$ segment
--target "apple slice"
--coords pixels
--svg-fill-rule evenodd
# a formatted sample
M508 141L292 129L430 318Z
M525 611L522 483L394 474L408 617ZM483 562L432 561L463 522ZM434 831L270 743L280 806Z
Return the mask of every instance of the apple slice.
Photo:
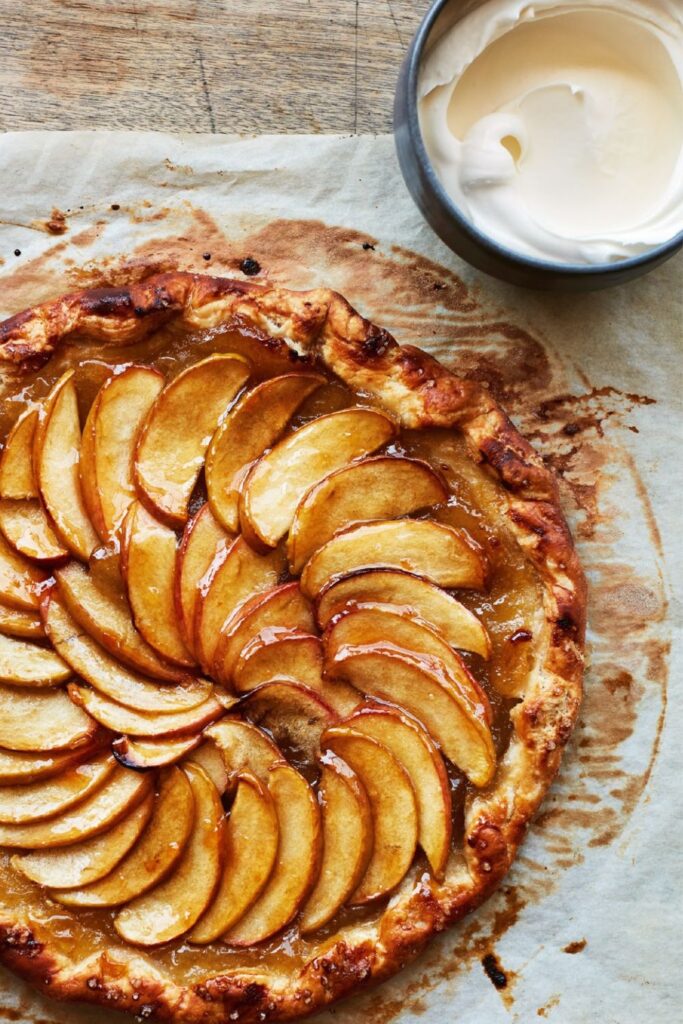
M418 833L418 812L414 789L405 768L382 743L343 724L332 728L323 737L323 748L333 752L358 775L369 799L374 829L374 841L372 854L363 878L351 897L351 902L356 905L366 903L390 892L399 884L411 865L417 845Z
M210 506L207 502L200 510L186 525L177 555L174 596L176 614L183 639L188 649L194 652L194 628L197 605L200 596L199 583L216 559L223 559L234 537L228 534L214 517Z
M126 517L126 539L124 560L122 566L135 625L146 641L166 659L184 667L191 667L195 662L184 642L177 623L174 600L176 561L176 534L154 518L138 501L131 505Z
M318 796L322 814L323 832L323 856L318 880L303 910L300 922L301 933L306 935L327 924L357 889L368 868L374 847L374 828L369 798L357 774L330 750L321 758L322 772L318 789Z
M406 570L423 576L440 586L482 589L485 582L485 566L483 556L465 532L431 520L395 520L374 522L353 527L338 534L314 554L307 564L301 576L301 586L307 597L316 597L327 583L356 569L379 567Z
M298 505L289 533L287 549L291 573L299 574L313 553L329 541L339 530L361 521L382 520L404 516L423 508L445 502L448 498L448 491L444 482L428 464L419 460L393 456L377 456L355 462L330 474L308 490Z
M375 450L388 443L396 435L396 426L389 417L378 411L365 408L351 408L322 416L304 425L284 439L256 463L243 484L240 497L240 521L243 533L251 543L274 547L290 528L299 502L307 491L330 473L357 458Z
M279 827L279 845L275 865L263 892L236 924L224 934L224 941L232 946L247 947L263 941L278 932L288 924L300 909L317 879L322 855L322 833L320 812L315 794L304 778L290 765L278 765L271 770L268 786L275 805Z
M138 841L118 864L116 870L88 886L74 890L61 890L50 892L52 898L65 905L87 907L109 907L123 904L147 892L169 874L182 857L195 821L195 800L187 777L180 768L175 767L167 770L162 776L159 791L150 820ZM138 777L144 779L151 777L144 775Z
M212 942L234 925L258 899L270 876L276 859L279 842L279 826L274 803L266 787L253 775L245 773L238 778L236 794L227 823L225 837L225 865L217 891L211 904L187 937L188 941L200 944Z
M54 590L44 599L43 612L45 629L54 647L71 669L104 695L136 711L165 714L188 711L206 702L213 692L210 681L187 676L185 684L171 685L161 684L127 669L93 641L88 635L83 633L68 613Z
M9 499L23 500L37 498L39 494L34 475L33 464L33 451L34 437L38 421L38 409L29 409L18 418L10 431L0 458L0 495Z
M135 480L138 491L150 510L173 526L183 526L188 517L187 508L195 484L204 464L205 453L217 425L235 397L249 379L250 365L242 356L231 353L212 355L186 369L165 387L154 403L138 435L135 456Z
M14 751L38 751L45 752L76 747L93 737L98 725L80 708L75 706L62 688L20 689L0 685L0 704L2 711L0 718L0 746Z
M26 560L12 548L0 533L0 596L4 604L18 609L32 612L38 610L40 585L46 580L46 573Z
M105 783L87 798L58 816L25 824L0 824L0 845L10 847L22 847L28 849L48 848L66 846L83 840L109 828L123 818L151 792L151 779L149 775L144 775L116 766Z
M221 753L212 740L207 740L186 756L184 764L197 764L212 781L220 796L224 795L228 789L229 779L228 773Z
M78 558L85 562L98 543L98 538L88 516L81 490L79 468L81 437L77 397L73 370L69 370L59 380L48 397L41 413L34 440L34 469L41 495L59 539Z
M61 545L49 522L48 518L39 501L35 500L17 500L0 497L0 529L11 546L21 554L28 558L39 561L54 561L66 558L68 554L67 549Z
M70 678L72 672L70 667L52 650L21 640L0 635L0 682L17 686L55 686Z
M134 626L126 597L109 586L99 585L90 573L78 562L72 561L66 566L56 571L59 597L65 608L79 626L84 630L113 657L148 675L166 682L182 682L187 680L187 674L163 661L157 652L145 642Z
M69 695L75 703L85 709L90 716L107 728L116 733L129 733L134 736L153 737L175 737L195 733L224 712L222 706L211 696L195 707L174 713L155 713L136 710L118 703L96 690L75 682L67 684Z
M317 600L316 611L318 624L323 630L333 617L352 605L367 602L383 602L397 606L420 618L439 632L451 647L475 653L486 659L490 657L491 643L485 628L473 613L448 593L427 580L408 572L389 569L365 569L342 577L323 588Z
M189 780L195 804L195 824L180 860L169 877L147 893L136 898L117 914L114 920L114 928L124 940L135 945L150 946L167 942L185 933L194 925L210 902L219 884L224 859L224 815L219 795L212 781L198 765L186 764L183 769Z
M311 689L298 683L285 681L275 681L261 685L241 699L240 706L241 712L247 720L267 731L281 749L291 750L295 759L314 762L319 754L321 734L340 718L330 705Z
M0 631L3 635L29 639L44 639L44 632L39 614L15 608L0 603Z
M200 598L196 606L195 641L200 662L207 673L212 672L218 644L223 627L246 601L258 594L275 587L281 574L286 569L283 552L277 549L265 555L258 554L248 545L243 537L238 537L223 555L216 558L199 584Z
M102 385L90 409L84 429L81 453L80 472L83 496L91 520L100 537L105 540L115 533L136 495L133 478L134 450L138 432L165 383L163 375L159 371L143 366L132 365L113 375Z
M57 775L82 762L92 755L97 748L95 744L87 743L73 750L54 753L42 753L31 751L22 751L0 750L0 783L4 785L29 785L39 780Z
M483 786L490 782L496 768L496 757L490 730L485 720L484 708L473 708L444 672L439 671L437 663L391 646L370 645L366 647L342 647L329 667L335 675L345 679L362 692L395 703L420 721L440 747L444 755L461 769L476 786Z
M233 780L244 771L254 775L263 783L267 785L271 770L274 766L285 763L282 753L268 736L254 725L236 718L225 718L206 729L206 737L214 742L220 752L230 779Z
M239 530L239 491L245 467L273 446L298 408L306 398L327 382L322 375L310 373L291 373L266 380L244 394L226 416L213 437L206 456L205 473L208 497L215 516L227 531L235 533Z
M231 685L236 663L246 644L265 629L300 629L310 633L315 627L312 611L309 602L303 597L297 581L274 588L253 598L236 614L223 630L215 650L214 669L215 677L225 685Z
M106 752L76 766L53 778L26 785L0 787L0 823L13 823L17 824L40 820L62 813L101 787L113 771L116 763L110 753Z
M78 888L99 880L115 868L138 839L148 823L154 806L154 795L150 791L145 798L116 825L110 830L66 847L34 851L24 854L15 854L11 859L12 866L34 882L47 887L63 889Z
M187 736L155 739L146 737L132 738L128 736L119 736L112 741L112 750L118 762L125 767L137 770L147 770L172 764L180 760L188 753L198 746L202 740L201 734Z
M372 737L384 745L404 767L413 785L418 808L418 841L426 855L434 875L439 881L443 878L449 854L452 831L452 804L448 778L441 755L428 734L420 724L399 710L383 706L372 706L361 709L344 723L354 730Z

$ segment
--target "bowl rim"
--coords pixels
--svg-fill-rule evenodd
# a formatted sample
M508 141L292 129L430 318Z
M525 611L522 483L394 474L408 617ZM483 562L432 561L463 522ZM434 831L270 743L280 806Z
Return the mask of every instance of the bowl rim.
M545 274L564 274L575 277L620 276L632 269L645 268L651 263L659 263L676 253L683 245L683 228L677 235L642 254L613 262L588 264L559 262L526 255L499 243L491 236L481 231L462 213L460 208L445 189L437 175L423 139L418 112L418 81L428 39L435 22L443 9L456 0L433 0L410 43L407 53L407 108L409 132L422 170L441 204L471 241L486 249L499 258L530 270Z

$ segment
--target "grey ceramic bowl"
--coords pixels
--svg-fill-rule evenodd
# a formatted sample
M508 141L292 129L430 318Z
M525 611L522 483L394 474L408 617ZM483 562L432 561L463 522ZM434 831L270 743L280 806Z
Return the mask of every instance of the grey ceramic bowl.
M596 290L630 281L649 272L670 258L683 247L683 232L664 244L645 254L622 261L596 265L562 264L524 256L498 244L490 237L478 231L444 190L433 168L426 150L419 125L417 91L419 73L424 55L432 40L484 0L434 0L412 40L402 66L395 95L394 116L395 141L400 165L406 184L422 214L434 230L455 253L477 268L493 276L521 286L542 289L574 292Z

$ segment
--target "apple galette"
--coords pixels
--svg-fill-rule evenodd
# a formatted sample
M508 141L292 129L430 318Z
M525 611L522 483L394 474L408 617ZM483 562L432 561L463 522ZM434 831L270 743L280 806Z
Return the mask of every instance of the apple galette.
M1 325L0 609L0 958L54 997L85 1000L176 1022L265 1021L298 1017L401 969L437 933L476 907L500 881L557 767L580 702L585 595L582 575L558 502L556 481L484 388L453 375L421 351L402 347L331 291L296 292L244 282L174 272L125 287L79 292L19 314Z

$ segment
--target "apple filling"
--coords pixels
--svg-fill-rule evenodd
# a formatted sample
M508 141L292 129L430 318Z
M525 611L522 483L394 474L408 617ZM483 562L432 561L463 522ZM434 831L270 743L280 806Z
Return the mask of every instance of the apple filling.
M227 959L304 954L333 930L377 914L415 868L441 881L461 839L466 795L490 784L510 736L510 713L530 668L541 611L536 577L504 526L500 492L450 431L402 431L392 417L321 370L297 365L245 330L189 332L168 326L143 343L103 355L84 339L69 343L43 372L25 376L0 421L5 442L0 461L0 844L5 849L0 874L9 898L23 901L37 930L58 919L63 940L95 950L115 941L145 947L186 977L196 970L196 946L208 946L201 967L207 974Z

